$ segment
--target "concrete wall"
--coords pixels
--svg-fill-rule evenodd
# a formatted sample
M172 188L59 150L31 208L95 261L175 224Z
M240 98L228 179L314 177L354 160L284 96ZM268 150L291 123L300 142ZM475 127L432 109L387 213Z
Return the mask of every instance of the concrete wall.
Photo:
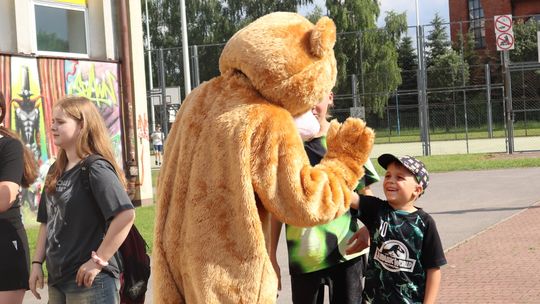
M129 1L129 27L131 28L130 43L131 56L132 62L122 64L130 64L132 72L132 82L134 118L136 134L136 150L138 173L137 189L135 191L135 197L134 199L137 204L145 205L153 203L153 193L151 181L151 167L147 104L146 93L146 87L144 57L144 51L142 20L140 1Z
M0 52L9 52L16 49L16 41L15 22L14 5L12 0L0 0L0 27L3 31L0 31Z

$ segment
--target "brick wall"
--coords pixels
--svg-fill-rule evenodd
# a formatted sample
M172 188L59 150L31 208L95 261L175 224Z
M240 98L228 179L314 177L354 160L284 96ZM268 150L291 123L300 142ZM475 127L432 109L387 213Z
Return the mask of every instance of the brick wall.
M459 23L459 21L468 21L468 0L449 0L449 16L451 24L450 23L451 39L453 42L457 42L459 36L460 31L466 32L468 29L468 23Z
M514 0L513 2L514 8L513 15L516 16L521 16L536 15L540 14L540 1L536 0Z
M484 53L484 56L495 58L498 57L496 49L494 26L494 16L498 15L511 14L514 16L523 16L540 14L540 0L481 0L481 4L484 11L485 20L486 42L486 50L479 50L480 53ZM457 42L460 29L465 33L468 31L468 23L459 24L459 21L469 21L468 10L468 0L449 0L449 12L451 25L450 28L452 41Z

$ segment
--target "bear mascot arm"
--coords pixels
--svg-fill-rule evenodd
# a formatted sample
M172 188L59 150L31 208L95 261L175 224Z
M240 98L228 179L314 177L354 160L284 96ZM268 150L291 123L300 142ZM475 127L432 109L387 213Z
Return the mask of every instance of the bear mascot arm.
M275 303L277 291L277 277L268 255L271 212L286 223L303 226L316 225L333 219L349 207L351 190L363 173L362 165L368 158L375 134L359 119L348 119L343 125L333 122L328 135L328 153L318 166L311 167L292 118L308 111L334 87L336 76L336 65L333 48L335 41L335 25L325 16L314 25L302 16L292 13L273 13L258 19L234 35L226 45L220 58L220 75L198 86L184 100L165 144L164 160L158 181L152 269L154 303Z
M349 208L351 189L354 189L358 180L363 174L363 164L367 161L373 142L374 136L372 130L366 127L364 122L358 119L348 119L342 126L333 120L327 136L328 152L321 162L314 167L310 165L301 143L293 125L286 126L291 129L285 129L284 122L278 123L276 119L266 125L272 126L271 131L265 130L257 130L253 153L253 164L254 168L252 174L254 189L266 209L277 217L280 221L296 226L311 226L325 223L339 216Z

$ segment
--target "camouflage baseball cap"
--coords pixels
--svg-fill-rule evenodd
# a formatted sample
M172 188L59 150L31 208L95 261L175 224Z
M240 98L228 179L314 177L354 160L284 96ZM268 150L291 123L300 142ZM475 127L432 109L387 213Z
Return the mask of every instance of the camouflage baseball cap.
M421 185L424 192L427 187L429 183L429 174L423 162L411 156L405 155L406 156L397 157L391 154L384 154L378 157L378 162L385 170L390 163L395 162L401 163L404 167L408 169L416 178L417 182Z

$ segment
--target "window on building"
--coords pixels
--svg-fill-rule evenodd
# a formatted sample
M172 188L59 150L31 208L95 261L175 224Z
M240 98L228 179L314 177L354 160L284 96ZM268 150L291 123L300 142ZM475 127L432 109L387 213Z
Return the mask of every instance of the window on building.
M88 55L87 24L87 15L86 6L58 3L44 2L34 1L35 25L37 51L43 53L63 53Z
M485 22L484 13L483 9L481 5L481 0L468 0L469 14L470 25L469 32L474 35L475 45L476 48L485 48Z

